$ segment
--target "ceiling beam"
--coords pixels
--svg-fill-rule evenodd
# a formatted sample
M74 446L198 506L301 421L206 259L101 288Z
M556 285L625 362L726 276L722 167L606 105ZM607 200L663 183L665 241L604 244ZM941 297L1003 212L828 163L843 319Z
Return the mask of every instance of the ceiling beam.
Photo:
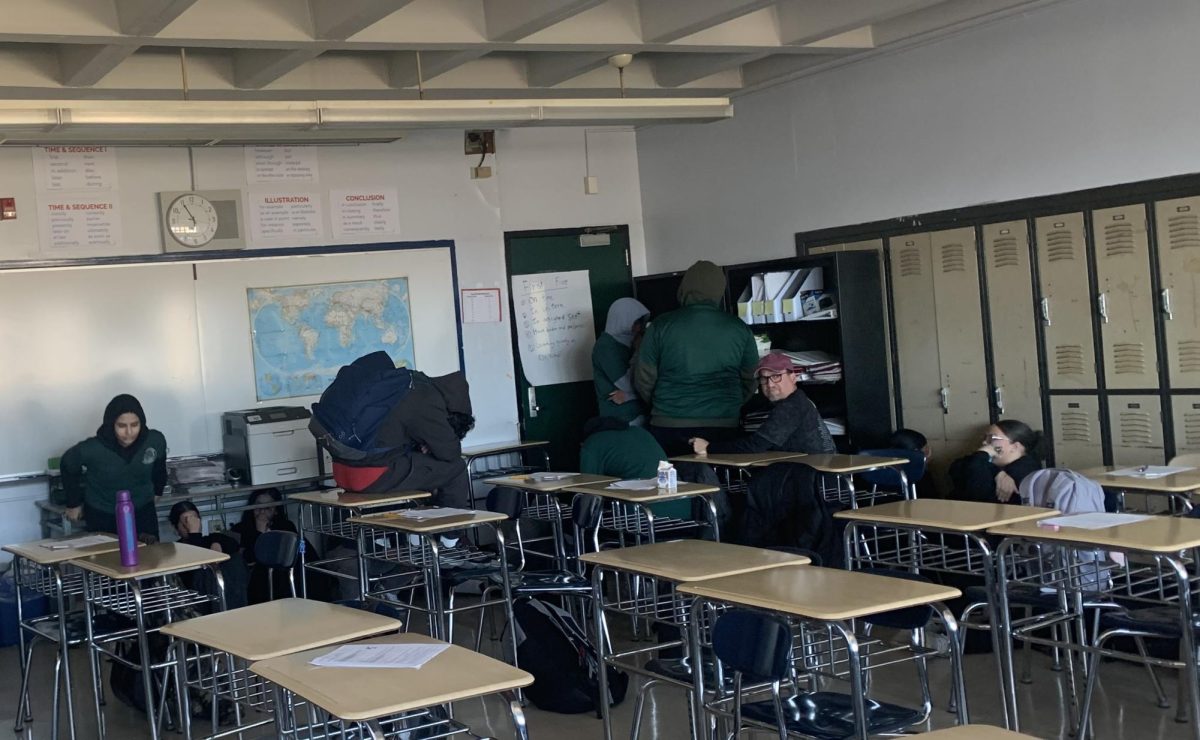
M647 43L664 43L673 41L774 4L776 0L640 0L639 5L643 41Z
M487 36L491 41L510 42L519 40L598 5L602 4L605 0L483 0Z
M133 36L155 36L194 4L197 0L114 0L121 34Z
M881 45L945 29L960 30L990 17L998 17L1030 7L1045 4L1032 0L974 0L970 3L954 2L943 2L878 24L874 30L876 42Z
M779 21L781 42L785 44L807 44L905 14L936 3L942 0L839 0L833 3L826 0L780 0L776 10Z
M527 79L529 87L534 88L551 87L606 65L609 54L601 53L577 52L579 53L531 53L526 56ZM617 71L613 69L614 82L617 78Z
M743 84L745 88L761 85L777 78L785 78L808 68L815 67L837 60L847 58L842 54L819 55L815 54L778 54L745 64L742 68Z
M320 55L321 50L310 48L276 50L258 49L245 49L236 51L234 57L234 86L241 89L255 89L262 88Z
M663 54L655 57L652 65L656 83L663 87L678 87L765 57L767 52L749 54L725 54L691 53Z
M58 44L57 49L61 85L69 87L88 87L97 83L137 50L137 45L98 45Z
M482 58L488 53L486 49L476 48L464 50L446 51L397 52L391 55L388 62L388 85L395 88L415 87L420 82L425 82L469 62ZM418 75L418 53L420 57L420 66Z
M308 0L314 25L313 32L316 38L330 40L345 40L374 24L412 2L412 0Z

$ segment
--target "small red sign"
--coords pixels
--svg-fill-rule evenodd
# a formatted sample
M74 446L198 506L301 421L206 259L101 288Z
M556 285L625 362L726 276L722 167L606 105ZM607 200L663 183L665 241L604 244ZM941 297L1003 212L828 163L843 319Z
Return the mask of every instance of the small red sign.
M11 220L17 218L17 214L15 202L15 198L7 197L9 198L0 198L0 220Z

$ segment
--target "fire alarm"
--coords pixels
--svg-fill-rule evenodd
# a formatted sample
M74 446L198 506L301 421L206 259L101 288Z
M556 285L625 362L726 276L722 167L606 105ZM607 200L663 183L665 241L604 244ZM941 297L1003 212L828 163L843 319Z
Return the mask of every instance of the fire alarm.
M17 218L17 214L15 202L15 198L10 197L6 198L0 198L0 220L12 220Z

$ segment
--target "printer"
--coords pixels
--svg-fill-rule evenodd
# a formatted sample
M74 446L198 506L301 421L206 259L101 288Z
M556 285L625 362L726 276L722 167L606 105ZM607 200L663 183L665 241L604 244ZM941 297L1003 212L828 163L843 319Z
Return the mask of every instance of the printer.
M240 471L242 482L254 485L282 483L316 477L329 468L320 464L318 446L308 427L311 414L308 409L297 406L274 406L226 412L222 413L222 432L226 471Z

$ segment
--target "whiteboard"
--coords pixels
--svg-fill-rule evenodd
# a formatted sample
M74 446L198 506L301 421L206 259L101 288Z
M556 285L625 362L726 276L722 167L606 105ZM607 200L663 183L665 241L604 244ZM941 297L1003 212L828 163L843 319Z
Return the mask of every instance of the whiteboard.
M165 433L170 456L221 452L220 416L223 411L272 405L311 405L317 396L277 399L261 404L256 399L246 289L392 277L408 277L416 368L433 376L461 369L451 249L438 246L365 252L292 255L191 262L0 271L0 435L0 476L45 470L47 461L97 430L107 401L117 393L130 392L142 401L149 426Z
M525 378L530 385L539 386L592 380L591 354L595 340L589 273L585 270L578 271L513 275L511 280L520 359Z

